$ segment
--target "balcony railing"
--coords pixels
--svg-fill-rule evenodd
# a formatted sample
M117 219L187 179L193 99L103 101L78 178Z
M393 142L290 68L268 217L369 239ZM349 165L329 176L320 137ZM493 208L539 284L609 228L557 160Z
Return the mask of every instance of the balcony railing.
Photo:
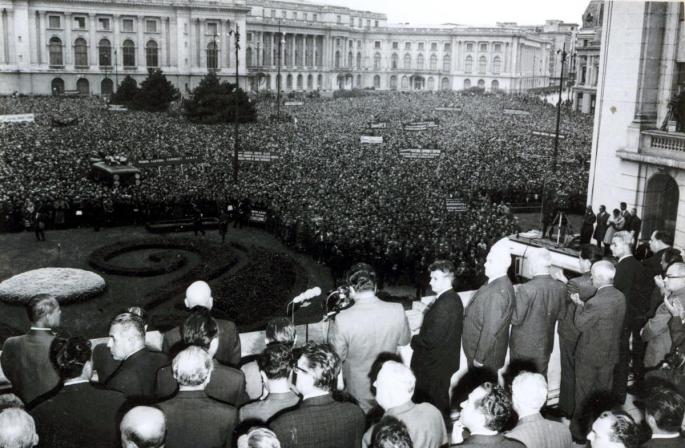
M642 139L640 147L640 152L659 151L671 151L679 153L685 156L685 133L672 133L656 130L648 130L641 133Z

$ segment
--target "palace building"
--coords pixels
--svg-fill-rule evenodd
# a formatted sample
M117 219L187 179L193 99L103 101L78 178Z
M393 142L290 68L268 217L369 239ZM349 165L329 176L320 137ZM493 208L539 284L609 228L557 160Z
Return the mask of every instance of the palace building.
M385 14L301 1L241 0L153 0L146 2L131 0L40 0L0 0L0 93L46 94L57 93L110 94L127 74L141 82L151 68L159 68L184 92L194 87L207 72L214 71L223 79L234 81L237 67L241 86L254 90L276 89L279 70L282 91L301 91L370 88L381 90L454 90L472 87L518 92L532 88L548 86L556 65L554 49L560 33L570 33L567 28L499 26L486 28L447 24L422 27L389 24ZM236 60L235 30L240 34L239 49Z

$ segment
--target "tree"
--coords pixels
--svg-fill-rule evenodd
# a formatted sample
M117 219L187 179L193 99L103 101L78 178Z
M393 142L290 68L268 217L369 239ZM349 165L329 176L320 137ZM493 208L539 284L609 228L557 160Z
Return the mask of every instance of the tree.
M192 97L184 102L184 108L188 118L191 122L206 124L229 123L234 121L237 112L238 121L242 123L255 121L257 117L256 108L242 89L236 89L236 84L220 81L216 74L210 72L202 79L200 83L192 92Z
M137 82L128 74L121 83L111 98L111 103L116 104L123 104L127 105L133 102L134 99L138 92Z
M153 112L158 112L167 110L172 102L176 100L180 97L179 91L171 82L167 80L161 69L149 69L147 78L141 84L140 88L133 99L133 108Z

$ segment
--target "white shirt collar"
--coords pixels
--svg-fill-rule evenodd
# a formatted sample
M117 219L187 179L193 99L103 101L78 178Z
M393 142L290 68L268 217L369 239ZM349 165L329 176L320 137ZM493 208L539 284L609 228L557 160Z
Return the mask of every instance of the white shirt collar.
M674 433L672 434L652 434L652 439L673 439L679 437L680 434L678 433Z
M52 328L44 327L40 327L32 326L31 325L30 330L43 331L52 331Z
M90 381L87 379L82 378L78 377L79 378L74 378L66 381L64 382L64 386L70 386L68 385L78 384L88 382Z
M619 262L620 262L627 258L632 256L632 254L629 254L625 255L619 258Z

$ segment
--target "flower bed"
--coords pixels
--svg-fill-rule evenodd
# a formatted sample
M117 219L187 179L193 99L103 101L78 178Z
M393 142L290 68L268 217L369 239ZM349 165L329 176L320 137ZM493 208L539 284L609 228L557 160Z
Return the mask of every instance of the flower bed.
M0 283L0 300L10 303L21 304L27 304L31 298L38 294L53 294L61 304L76 302L86 300L98 295L106 289L106 283L102 277L92 272L79 269L67 268L41 268L16 275Z

